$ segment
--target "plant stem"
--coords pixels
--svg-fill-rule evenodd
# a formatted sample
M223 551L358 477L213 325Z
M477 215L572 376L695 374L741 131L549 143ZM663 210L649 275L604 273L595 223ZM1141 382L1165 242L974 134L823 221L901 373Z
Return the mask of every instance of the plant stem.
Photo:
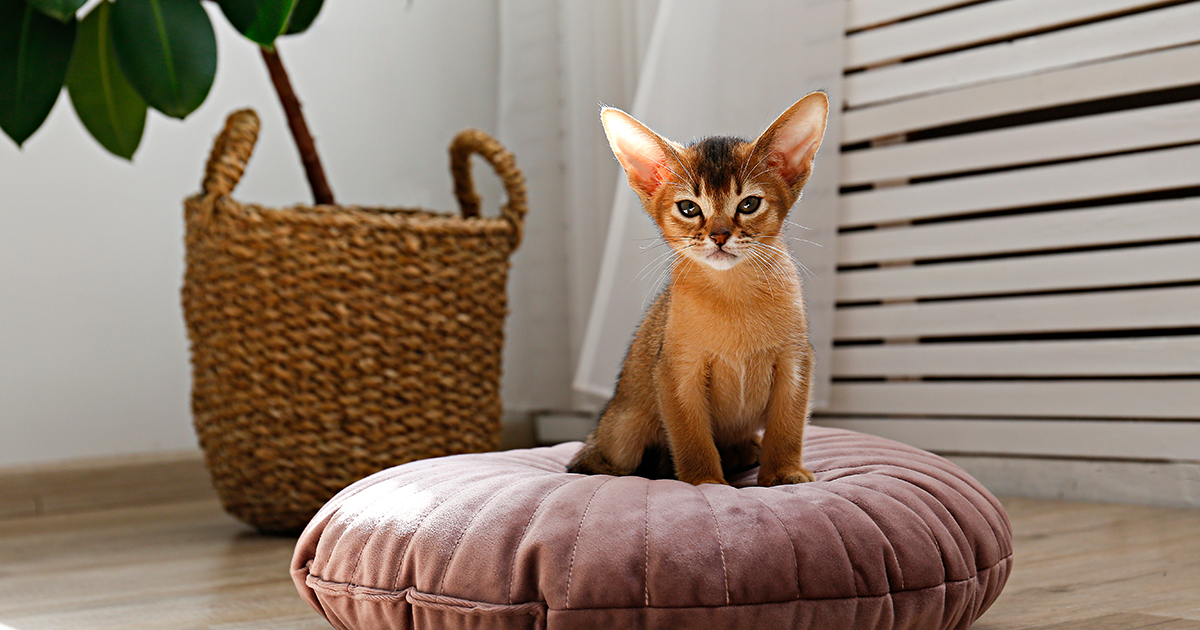
M278 43L272 51L260 46L261 54L267 66L271 79L287 118L290 129L301 158L312 192L315 204L334 204L334 199L314 144L303 115L300 102L296 96L278 52Z

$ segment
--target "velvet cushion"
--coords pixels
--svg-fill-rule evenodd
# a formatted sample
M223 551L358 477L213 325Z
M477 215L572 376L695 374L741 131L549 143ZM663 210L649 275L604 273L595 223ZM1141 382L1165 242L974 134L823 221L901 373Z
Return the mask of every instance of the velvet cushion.
M756 468L734 479L734 486L691 485L671 480L567 474L564 467L581 444L424 460L383 471L347 487L318 513L298 541L291 571L300 595L339 629L426 628L730 628L913 629L966 628L992 604L1007 579L1012 561L1010 524L999 501L960 468L933 454L882 438L813 426L806 433L805 462L817 480L807 484L762 488L755 486Z

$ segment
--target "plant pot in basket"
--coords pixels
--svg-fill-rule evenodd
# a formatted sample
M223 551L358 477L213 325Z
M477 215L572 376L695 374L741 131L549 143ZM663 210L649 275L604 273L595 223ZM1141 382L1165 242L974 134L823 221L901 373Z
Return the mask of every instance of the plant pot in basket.
M186 200L186 272L181 296L192 350L194 423L213 481L226 511L265 532L293 532L301 529L330 497L349 483L379 470L416 459L498 449L501 422L500 377L509 257L519 243L526 209L524 182L511 154L483 131L465 130L450 144L451 168L462 217L413 209L319 205L272 208L235 201L231 196L255 145L260 122L252 110L233 112L213 146L200 193ZM508 199L498 218L481 217L470 174L470 154L479 153L490 162L505 185Z

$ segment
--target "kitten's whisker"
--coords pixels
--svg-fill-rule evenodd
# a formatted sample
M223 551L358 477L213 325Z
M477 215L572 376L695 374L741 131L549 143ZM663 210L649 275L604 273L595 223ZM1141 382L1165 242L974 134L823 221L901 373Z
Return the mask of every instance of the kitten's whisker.
M667 277L672 273L674 268L679 264L679 259L683 255L676 251L676 256L660 271L658 276L654 282L648 286L642 298L643 305L647 304L650 299L651 294L656 290L663 285Z
M766 282L769 294L772 300L774 300L774 296L771 278L772 274L769 268L764 267L765 262L763 259L762 254L752 247L747 250L747 258L755 267Z
M780 233L773 234L764 234L758 235L767 238L782 238L788 240L806 243L820 247L824 247L823 245L814 241L797 237L790 236Z
M802 225L785 218L784 223L801 229L808 230L812 230L812 228Z
M765 243L761 243L763 246L771 249L783 256L785 256L801 269L801 271L811 275L813 279L819 279L819 277L793 256L790 253L772 245Z
M775 249L765 243L757 242L754 244L763 248L755 250L758 256L763 260L764 264L768 264L778 274L780 274L781 278L787 274L786 270L779 264L775 257L769 256L762 250L765 249Z
M674 156L676 160L687 172L689 176L689 180L686 181L694 182L698 181L695 175L687 165L680 157L677 151L673 147L669 147L673 156Z
M636 239L634 240L639 242L650 241L655 241L648 245L644 245L638 246L640 250L645 251L657 247L669 245L674 242L679 242L687 240L686 238L678 237L647 237L649 238Z
M756 177L767 170L766 168L760 170L759 168L762 164L770 155L770 153L766 153L766 154L762 156L752 169L749 178L752 179Z
M673 175L674 175L676 179L683 181L690 181L683 177L673 169L667 163L655 161L655 164L665 169ZM686 165L683 165L682 161L678 161L686 170ZM672 184L679 185L678 183L672 182ZM677 162L679 157L676 154Z
M635 277L634 280L639 281L649 277L648 271L653 267L656 268L668 257L677 253L672 247L668 251L657 256L643 267Z
M749 170L754 173L748 178L752 179L758 175L758 168L762 163L770 154L769 152L761 157L757 163ZM743 168L740 174L744 182L747 178L745 176L746 168L745 170L746 163L747 165L752 154L747 156L746 160L743 164Z

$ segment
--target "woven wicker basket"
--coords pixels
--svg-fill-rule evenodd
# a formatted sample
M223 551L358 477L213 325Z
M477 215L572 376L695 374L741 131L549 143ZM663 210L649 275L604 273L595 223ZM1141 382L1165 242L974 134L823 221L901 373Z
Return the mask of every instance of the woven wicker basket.
M421 458L498 449L501 417L499 390L509 257L521 239L526 204L524 182L510 152L478 129L463 131L450 144L451 166L462 217L409 209L301 205L282 209L240 203L231 197L257 139L259 120L252 110L233 112L214 145L200 192L185 201L187 266L181 298L192 348L194 424L215 486L226 511L265 532L293 532L301 529L332 495L353 481L384 468ZM506 187L508 199L499 218L479 217L479 196L473 191L469 157L477 152L491 163Z

